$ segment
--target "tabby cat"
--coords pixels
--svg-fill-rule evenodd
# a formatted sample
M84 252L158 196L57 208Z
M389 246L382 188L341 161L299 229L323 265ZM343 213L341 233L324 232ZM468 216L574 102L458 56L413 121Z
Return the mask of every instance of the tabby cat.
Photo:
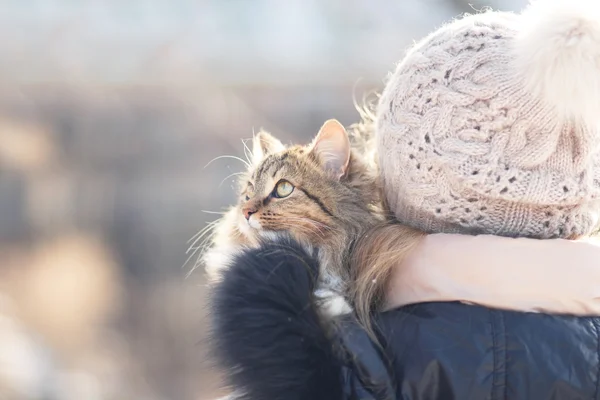
M368 140L359 136L360 129L354 129L352 146L347 130L336 120L328 120L322 127L312 142L305 146L297 145L286 147L278 139L263 131L257 134L253 140L252 159L246 172L240 180L241 188L239 202L228 211L216 225L211 245L203 258L210 279L218 280L220 271L227 266L228 260L241 249L258 245L261 240L273 238L282 233L288 234L309 248L318 249L318 256L322 270L320 295L327 300L324 307L327 314L337 314L349 311L348 303L332 293L342 294L345 290L343 282L347 282L349 277L348 261L353 242L369 228L384 220L374 158L366 157Z

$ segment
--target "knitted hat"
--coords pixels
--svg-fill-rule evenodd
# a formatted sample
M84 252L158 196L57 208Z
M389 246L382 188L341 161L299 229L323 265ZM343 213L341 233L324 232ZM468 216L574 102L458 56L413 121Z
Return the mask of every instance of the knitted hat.
M522 14L489 12L464 17L440 28L418 43L410 50L391 76L381 97L377 112L377 142L385 192L389 205L399 221L427 232L478 233L539 238L572 237L592 234L599 226L600 200L600 0L541 0L531 4Z

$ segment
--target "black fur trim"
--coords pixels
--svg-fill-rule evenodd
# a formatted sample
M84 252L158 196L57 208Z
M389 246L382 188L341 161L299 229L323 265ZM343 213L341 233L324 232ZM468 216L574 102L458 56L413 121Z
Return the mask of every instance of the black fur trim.
M233 388L240 392L243 400L337 400L343 398L341 363L337 359L333 345L319 319L313 297L319 268L317 260L305 252L300 245L290 240L282 240L262 245L259 249L249 250L238 256L223 276L223 281L216 286L211 296L211 311L213 326L213 347L219 363Z

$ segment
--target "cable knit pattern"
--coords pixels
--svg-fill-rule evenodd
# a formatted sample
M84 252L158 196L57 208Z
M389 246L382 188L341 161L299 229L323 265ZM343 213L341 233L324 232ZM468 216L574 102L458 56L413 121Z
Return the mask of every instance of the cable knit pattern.
M400 221L427 232L476 233L543 238L587 236L598 228L600 181L599 135L596 129L559 118L551 105L529 92L514 65L512 47L519 30L520 16L511 13L487 12L464 17L437 30L412 48L390 78L380 100L377 113L378 146L385 191L390 206Z

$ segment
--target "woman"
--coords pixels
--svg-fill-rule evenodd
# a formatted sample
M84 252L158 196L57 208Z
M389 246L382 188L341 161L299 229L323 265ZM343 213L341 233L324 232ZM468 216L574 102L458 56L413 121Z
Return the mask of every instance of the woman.
M273 243L239 256L214 293L215 349L241 399L600 399L600 317L600 253L598 246L577 239L591 237L599 228L600 160L600 120L596 117L600 104L600 11L594 1L538 1L521 15L491 12L466 17L439 29L410 50L389 81L378 105L377 129L380 164L387 202L400 223L430 234L424 238L415 234L416 250L407 258L355 270L357 297L377 305L375 294L382 290L384 311L373 314L368 324L359 324L353 316L342 317L332 327L320 321L311 295L319 265L294 242ZM394 234L394 225L367 236L358 245L358 254L375 257L403 250L392 245L382 251L381 239Z

